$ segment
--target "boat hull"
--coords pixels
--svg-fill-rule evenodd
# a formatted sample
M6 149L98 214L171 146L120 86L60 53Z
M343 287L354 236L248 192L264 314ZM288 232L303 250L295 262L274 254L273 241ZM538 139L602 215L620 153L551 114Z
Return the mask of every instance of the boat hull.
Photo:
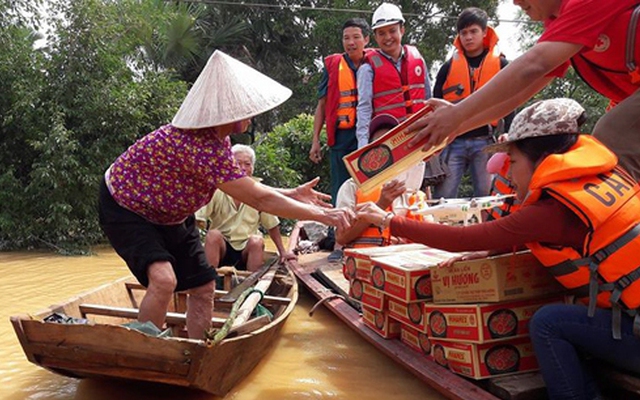
M54 313L61 313L74 318L84 318L80 308L84 304L110 304L116 306L136 307L144 293L142 289L135 292L124 288L137 286L129 279L123 279L72 299L60 305L53 306L34 315L19 315L11 317L11 322L27 358L31 362L58 374L79 378L104 377L154 382L193 388L222 396L249 374L271 348L278 338L283 325L297 303L298 293L295 279L292 275L284 277L288 284L279 284L279 292L272 294L283 300L269 307L274 316L271 322L256 329L222 341L214 345L201 340L194 340L181 337L164 338L151 336L119 325L124 322L131 322L128 318L109 316L95 316L95 324L62 324L42 321L45 317ZM182 301L177 295L172 303L173 311L179 311ZM215 314L224 319L224 310Z

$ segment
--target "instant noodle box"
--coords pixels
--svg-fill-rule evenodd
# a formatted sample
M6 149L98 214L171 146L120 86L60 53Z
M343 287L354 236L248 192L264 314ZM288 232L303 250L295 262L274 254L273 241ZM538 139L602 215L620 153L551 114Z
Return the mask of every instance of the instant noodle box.
M431 276L433 292L433 302L438 303L463 303L496 302L547 296L564 292L565 290L529 251L481 259L455 262L451 267L434 269Z
M430 356L431 350L431 341L426 334L415 329L405 324L401 324L400 339L402 342L415 351L426 356Z
M542 306L546 304L563 302L564 296L556 296L548 298L524 300L496 303L469 305L447 305L425 304L426 322L429 336L434 339L443 339L449 341L461 341L473 343L481 343L492 342L514 337L527 335L529 321L535 312Z
M436 362L456 373L475 379L480 379L532 371L538 369L537 361L529 337L520 337L501 342L480 344L464 343L431 339L431 355Z
M401 324L397 321L390 317L388 313L384 311L379 311L363 306L362 309L362 317L365 325L372 329L382 337L388 339L398 338L400 335L400 328Z
M347 280L358 279L364 282L371 283L371 269L372 265L371 260L372 257L381 256L416 250L427 249L425 245L412 243L410 244L402 244L379 247L358 248L344 249L343 274Z
M350 282L349 291L349 296L367 307L378 311L382 311L386 310L386 304L387 306L386 298L381 290L377 289L372 285L358 279L355 279Z
M432 300L431 268L457 254L444 252L440 250L427 249L418 251L405 252L388 256L372 258L373 266L371 272L371 282L373 286L384 291L389 296L405 302Z
M428 333L428 329L425 308L425 302L416 302L408 303L389 297L387 307L390 316L403 324L411 327L423 333Z
M416 120L432 111L432 107L425 107L420 110L373 142L343 157L346 167L351 176L362 191L367 193L420 162L429 158L446 146L446 141L439 145L433 147L427 151L422 150L428 138L423 139L413 147L409 148L408 143L413 137L413 132L406 129Z

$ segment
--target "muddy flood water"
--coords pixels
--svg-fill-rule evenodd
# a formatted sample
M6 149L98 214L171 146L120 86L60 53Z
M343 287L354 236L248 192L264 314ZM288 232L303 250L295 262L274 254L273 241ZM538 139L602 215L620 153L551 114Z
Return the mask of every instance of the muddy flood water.
M18 252L0 253L0 399L9 400L113 400L147 400L155 399L208 400L216 397L202 392L157 384L90 379L80 380L59 376L29 363L23 353L9 320L10 315L34 312L115 279L129 275L127 268L111 249L97 249L91 257L67 257L46 253ZM310 318L308 312L313 304L313 297L301 287L301 296L296 308L286 323L277 344L246 379L227 395L225 399L243 400L330 399L417 399L424 400L444 398L374 348L345 326L338 318L321 306Z

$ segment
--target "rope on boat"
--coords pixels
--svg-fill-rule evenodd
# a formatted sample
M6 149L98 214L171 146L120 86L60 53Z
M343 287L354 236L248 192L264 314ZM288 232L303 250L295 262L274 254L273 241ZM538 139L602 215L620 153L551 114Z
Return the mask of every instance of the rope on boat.
M322 299L315 303L309 312L309 316L312 317L316 309L321 305L326 302L337 298L347 302L346 298L343 295L339 294L333 294L331 295L326 297Z
M264 293L254 287L250 287L241 293L233 304L228 317L222 327L217 330L212 328L205 331L205 339L208 346L215 346L225 338L227 337L232 326L238 314L238 311L248 296L254 293L260 293L260 302L264 297Z

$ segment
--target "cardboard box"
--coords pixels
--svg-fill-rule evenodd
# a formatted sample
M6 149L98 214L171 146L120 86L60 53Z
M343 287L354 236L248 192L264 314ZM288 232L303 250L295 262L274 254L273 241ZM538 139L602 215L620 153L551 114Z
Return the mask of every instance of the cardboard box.
M445 339L449 341L462 341L472 343L480 343L493 342L509 338L527 335L529 331L528 327L529 321L535 312L543 305L553 303L563 303L564 296L555 296L549 298L524 300L496 303L469 305L438 305L431 303L425 305L425 318L429 336L435 339Z
M377 289L370 284L357 279L355 279L350 282L349 291L349 296L369 308L379 311L385 311L387 305L386 298L381 290Z
M357 279L371 284L371 270L372 264L371 259L372 257L388 255L409 251L427 249L429 248L421 244L412 243L410 244L403 244L378 247L344 249L343 273L346 279L350 280Z
M344 162L348 171L356 183L364 193L367 193L417 164L421 161L429 158L446 146L446 141L428 151L421 151L428 138L424 138L415 147L409 148L408 143L413 137L413 132L406 129L416 120L432 111L431 107L424 107L397 126L373 142L343 157Z
M431 268L443 261L455 255L455 254L432 249L407 252L381 257L372 257L373 265L371 272L371 283L377 288L382 290L389 296L405 302L432 300L432 291L430 274Z
M438 303L462 303L495 302L539 297L562 293L566 291L551 275L539 261L529 252L522 252L481 259L457 262L451 267L433 269L431 277L433 292L433 302Z
M391 318L387 312L379 311L363 306L362 309L362 317L365 325L372 329L382 337L386 339L392 339L400 337L400 328L401 324L397 321Z
M400 340L412 349L426 356L430 356L431 350L431 342L427 335L427 334L418 331L405 324L401 324Z
M436 362L456 373L475 379L480 379L530 371L538 369L537 361L529 337L520 337L501 342L480 344L462 343L431 339L431 355Z
M423 333L428 333L428 326L425 309L425 302L418 302L408 303L389 297L387 301L387 309L391 317L406 325Z

